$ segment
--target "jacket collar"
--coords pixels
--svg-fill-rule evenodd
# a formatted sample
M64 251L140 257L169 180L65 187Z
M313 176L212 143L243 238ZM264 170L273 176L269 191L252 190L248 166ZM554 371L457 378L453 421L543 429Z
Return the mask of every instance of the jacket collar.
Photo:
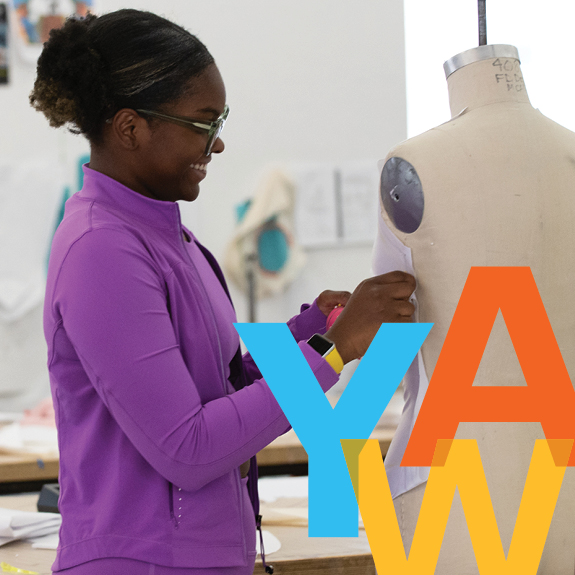
M88 164L83 164L84 180L83 186L79 193L80 197L93 200L106 206L124 216L132 217L150 226L161 229L170 230L180 234L182 229L179 207L177 203L152 199L142 195L134 191L115 180L104 174L89 168Z

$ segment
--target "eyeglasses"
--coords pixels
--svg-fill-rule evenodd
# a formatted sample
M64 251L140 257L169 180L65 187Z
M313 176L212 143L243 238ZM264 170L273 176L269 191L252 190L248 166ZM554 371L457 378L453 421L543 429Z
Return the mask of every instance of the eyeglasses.
M208 132L208 139L204 155L209 156L215 143L222 131L229 114L229 106L225 105L223 113L214 122L198 121L187 117L177 116L173 116L153 111L141 109L135 109L138 113L156 118L189 128L190 126Z

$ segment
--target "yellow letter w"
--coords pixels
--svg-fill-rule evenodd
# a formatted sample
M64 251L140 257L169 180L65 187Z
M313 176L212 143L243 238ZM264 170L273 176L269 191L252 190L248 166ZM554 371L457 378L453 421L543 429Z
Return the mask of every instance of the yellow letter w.
M341 441L377 571L381 575L434 575L455 489L459 491L479 571L483 575L535 575L540 561L574 440L536 440L507 559L504 553L476 440L438 440L434 457L408 559L405 553L378 441L350 439ZM562 465L556 467L551 451Z

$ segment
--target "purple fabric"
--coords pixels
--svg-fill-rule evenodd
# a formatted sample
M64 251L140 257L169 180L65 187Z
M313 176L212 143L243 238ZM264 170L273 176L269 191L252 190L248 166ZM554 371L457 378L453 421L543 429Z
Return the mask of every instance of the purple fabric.
M178 205L145 198L106 176L85 167L84 188L67 202L65 216L53 240L48 276L44 320L50 376L58 427L62 524L55 571L102 557L124 557L171 567L221 567L248 566L253 559L255 532L253 510L237 467L289 428L289 424L253 361L247 356L243 364L249 385L236 393L228 382L229 364L240 342L232 324L236 317L224 290L198 246L184 241ZM338 375L304 340L325 329L325 317L315 303L287 323L324 391L336 383Z
M252 575L255 558L250 566L244 567L208 568L204 569L200 568L178 568L161 566L126 558L108 558L93 560L68 569L52 572L58 575Z

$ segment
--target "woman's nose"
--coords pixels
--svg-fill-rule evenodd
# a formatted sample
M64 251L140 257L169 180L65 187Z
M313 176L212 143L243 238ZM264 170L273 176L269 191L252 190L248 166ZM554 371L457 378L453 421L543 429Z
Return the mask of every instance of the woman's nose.
M221 153L225 150L225 145L222 139L218 137L215 142L212 149L212 153Z

